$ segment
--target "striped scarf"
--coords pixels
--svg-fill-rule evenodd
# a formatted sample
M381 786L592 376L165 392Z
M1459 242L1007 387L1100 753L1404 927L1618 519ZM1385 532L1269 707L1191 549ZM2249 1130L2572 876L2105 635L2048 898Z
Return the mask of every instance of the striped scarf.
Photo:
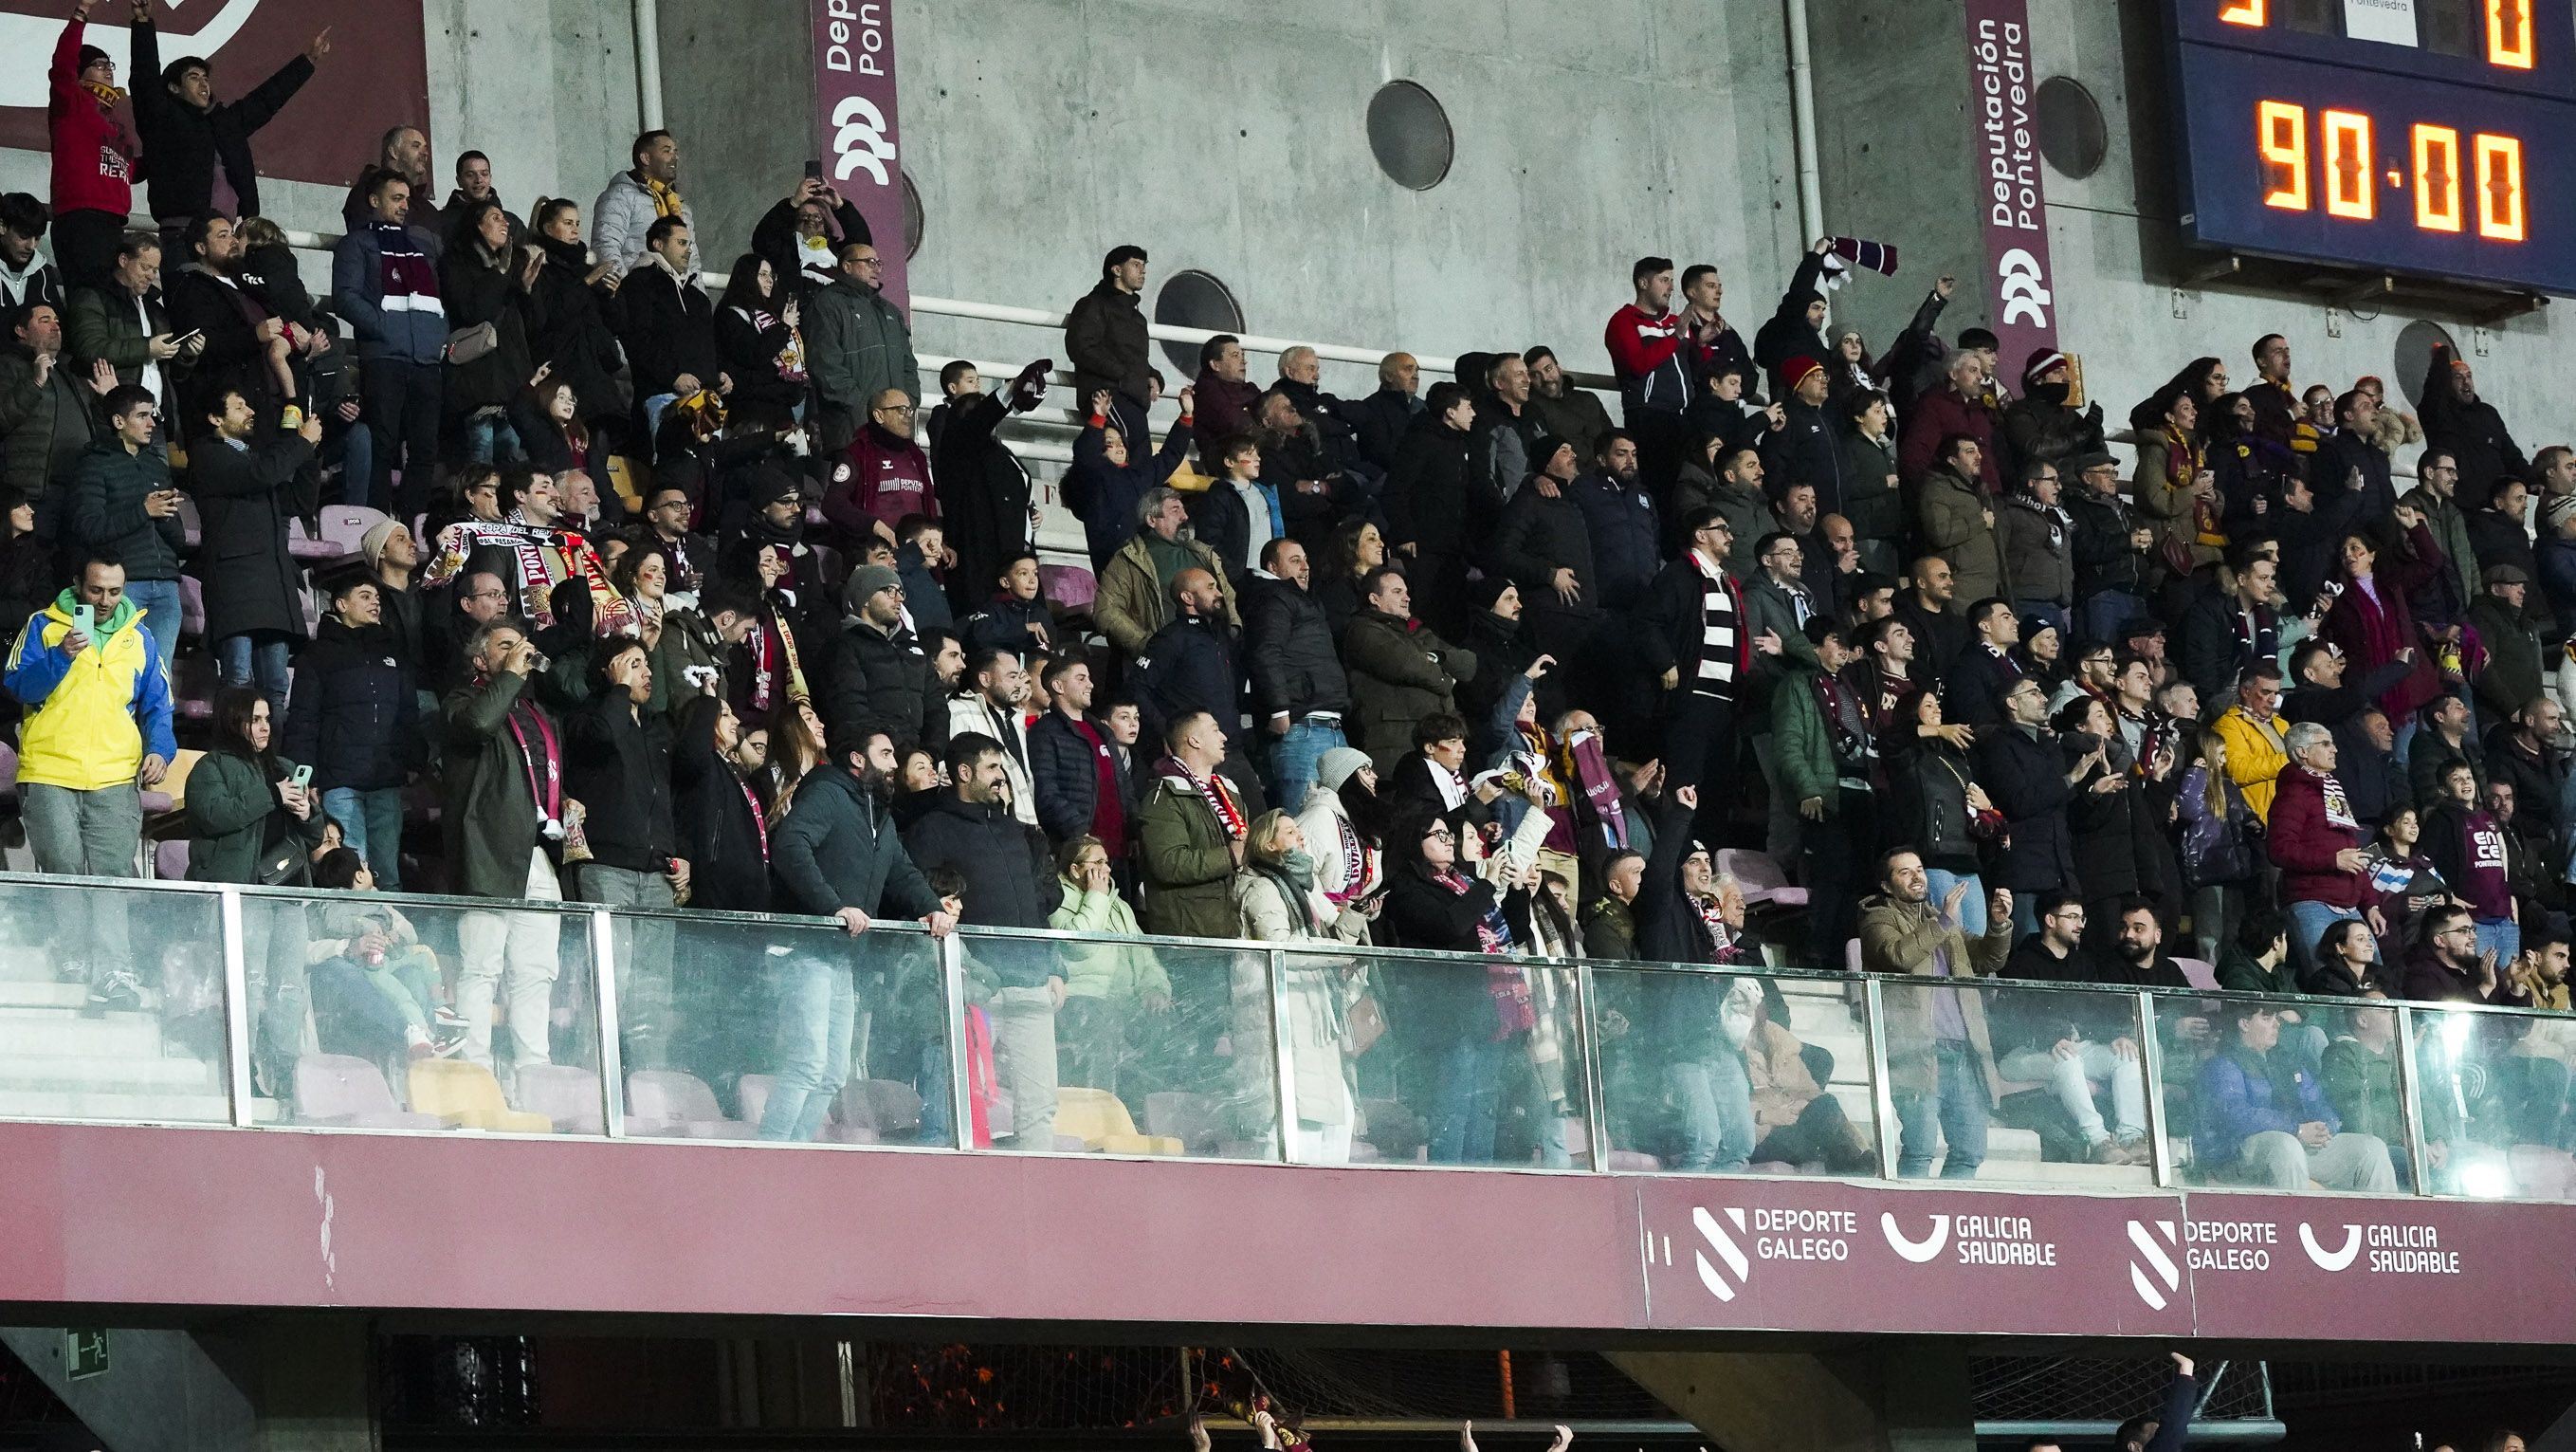
M1740 585L1719 566L1694 549L1688 557L1700 574L1702 583L1701 644L1692 692L1697 695L1731 701L1738 670L1748 664L1745 659L1746 643L1739 626L1744 610Z
M673 185L648 177L639 177L642 187L655 206L657 217L673 217L681 215L685 202Z

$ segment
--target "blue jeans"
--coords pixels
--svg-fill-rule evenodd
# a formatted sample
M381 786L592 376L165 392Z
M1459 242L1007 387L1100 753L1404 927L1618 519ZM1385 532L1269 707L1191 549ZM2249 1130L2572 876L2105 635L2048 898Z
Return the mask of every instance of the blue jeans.
M1683 1149L1673 1167L1680 1171L1732 1173L1746 1170L1758 1135L1750 1097L1750 1082L1743 1060L1734 1053L1673 1063L1669 1069L1671 1089L1681 1118Z
M817 1139L830 1106L851 1073L857 1009L856 985L850 962L793 952L773 959L771 969L777 1015L774 1082L758 1131L760 1139L805 1142Z
M1959 911L1961 932L1972 940L1982 937L1988 929L1987 895L1978 874L1959 875L1937 868L1926 868L1931 903L1936 906L1945 901L1949 892L1959 883L1967 883L1968 891L1961 899ZM1837 962L1827 965L1839 971L1844 964Z
M2476 934L2476 949L2482 955L2491 949L2495 952L2500 973L2518 956L2521 942L2519 924L2510 918L2500 919L2475 918L2474 922Z
M2292 924L2291 946L2293 959L2303 970L2313 964L2316 945L2329 928L2338 921L2360 920L2363 915L2356 909L2335 907L2318 901L2293 901L2286 905Z
M1338 726L1297 719L1285 734L1274 740L1269 751L1271 804L1293 815L1301 809L1309 789L1314 784L1320 757L1327 751L1348 745L1344 733Z
M291 678L288 641L282 636L237 634L215 641L219 680L223 686L244 686L256 683L262 696L270 702L273 716L282 720L287 703Z
M2120 630L2128 621L2150 614L2146 603L2140 596L2120 590L2105 590L2078 603L2085 636L2094 641L2116 641Z
M1938 1138L1946 1137L1948 1150L1941 1169L1941 1178L1974 1178L1985 1156L1990 1112L1983 1073L1974 1052L1962 1041L1943 1039L1936 1044L1937 1092L1901 1091L1893 1096L1900 1127L1899 1176L1920 1177L1929 1175Z
M381 892L401 890L400 852L403 811L401 788L355 789L346 787L325 789L321 800L326 815L340 824L343 843L364 858Z
M1438 1163L1491 1164L1494 1154L1505 1042L1479 1035L1458 1040L1439 1053L1427 1158Z
M165 674L169 671L174 659L182 626L182 606L180 584L175 580L153 580L129 579L123 594L145 612L140 623L155 642Z
M462 425L462 443L471 462L486 464L516 462L526 458L514 429L505 416L495 414L468 418Z

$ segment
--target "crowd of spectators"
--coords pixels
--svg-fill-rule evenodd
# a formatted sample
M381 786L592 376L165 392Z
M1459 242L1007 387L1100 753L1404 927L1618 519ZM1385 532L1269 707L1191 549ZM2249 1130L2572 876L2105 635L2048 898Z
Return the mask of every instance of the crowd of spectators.
M1279 985L1301 1154L1351 1152L1363 1053L1392 1033L1431 1159L1487 1160L1517 1120L1538 1157L1562 1156L1566 1011L1538 962L1590 959L1792 966L2182 989L2185 946L2228 988L2565 1008L2570 700L2576 700L2576 450L2524 450L2451 352L2427 355L2412 417L2371 377L2301 393L2286 338L2192 361L2110 426L2067 353L2005 361L1981 326L1942 333L1947 276L1884 348L1825 320L1860 242L1817 239L1747 346L1715 265L1641 258L1602 338L1619 380L1618 418L1541 344L1459 357L1451 381L1391 353L1365 398L1325 392L1313 349L1289 349L1266 386L1226 335L1176 391L1153 365L1143 247L1113 247L1062 339L1082 426L1056 495L1081 525L1087 560L1041 564L1041 486L999 427L1044 399L1055 359L993 381L962 360L925 379L864 219L823 180L800 179L718 281L705 270L677 137L648 131L595 201L504 202L489 158L466 151L441 202L424 133L396 126L351 190L327 296L310 295L256 192L253 136L328 55L328 38L237 102L193 56L118 90L111 60L81 42L85 0L53 56L54 204L0 197L0 464L8 491L0 563L21 812L41 871L132 875L152 793L182 759L193 878L802 915L1108 934L1431 949L1483 959L1482 971L1393 981L1343 960ZM1694 974L1630 1007L1675 1164L1843 1163L1862 1150L1773 1001L1726 974ZM2242 1004L2173 1030L2211 1160L2266 1182L2388 1187L2392 1146L2366 1129L2370 1044ZM1898 1027L1924 1050L1897 1068L1906 1173L1974 1173L1990 1107L1986 1067L2053 1085L2083 1158L2137 1164L2146 1127L2130 1037L2042 1012L1988 1025L1973 996L1909 995ZM347 973L311 978L311 1036L516 1070L547 1062L557 966L550 929L470 915L447 972L425 971L389 921L320 934ZM1217 1023L1243 987L1181 984L1148 951L979 956L994 1083L1040 1148L1063 1086L1105 1088L1188 998ZM659 1035L673 1065L729 1044L709 1079L772 1075L761 1133L808 1138L894 1005L845 961L679 962L671 1005L720 1003L740 1032ZM121 921L62 939L102 1009L141 1001ZM1752 849L1810 895L1801 919L1751 923L1722 848ZM294 548L326 504L380 510L352 552L309 570ZM2566 1146L2564 1066L2514 1110ZM260 1073L281 1075L307 1036L300 997ZM140 176L157 229L127 226Z

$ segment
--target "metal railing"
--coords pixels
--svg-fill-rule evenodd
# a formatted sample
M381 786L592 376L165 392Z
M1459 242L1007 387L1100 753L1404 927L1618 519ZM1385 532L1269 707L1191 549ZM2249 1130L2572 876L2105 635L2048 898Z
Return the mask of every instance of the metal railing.
M1340 1165L1359 1160L1541 1172L1660 1172L1707 1158L1743 1170L1762 1145L1708 1152L1708 1137L1753 1133L1752 1123L1670 1122L1665 1096L1677 1067L1741 1065L1745 1042L1809 1065L1850 1137L1773 1155L1778 1173L1840 1163L1851 1180L1900 1178L1964 1147L1937 1142L1931 1118L1963 1005L1976 1067L2006 1106L1995 1133L2029 1142L1985 1159L1981 1181L2117 1191L2241 1184L2235 1146L2193 1148L2228 1020L2255 1007L2285 1015L2278 1049L2330 1083L2355 1059L2385 1083L2350 1112L2367 1157L2392 1164L2399 1194L2552 1199L2576 1192L2576 1163L2565 1155L2565 1060L2576 1017L2505 1009L2024 983L1459 955L1380 949L973 928L934 941L917 924L881 923L852 937L833 919L0 875L0 1004L16 1004L0 1074L0 1119L317 1128L291 1086L317 1046L330 1052L374 1000L324 1002L330 982L368 978L350 914L398 912L413 935L395 949L428 983L463 978L479 953L505 983L530 944L585 989L571 1024L527 1029L584 1085L579 1112L525 1124L614 1138L757 1138L751 1120L678 1123L666 1103L639 1122L630 1086L779 1084L792 1070L770 1047L824 983L852 982L862 1015L854 1083L878 1067L908 1068L925 1104L916 1142L955 1151L1010 1097L985 1080L982 1044L1035 1028L1060 1045L1058 1102L1095 1117L1075 1138L1089 1151ZM2066 1081L2052 1053L2060 1023L2089 1046L2136 1047L2090 1069L2087 1102L2142 1103L2138 1156L2086 1164L2083 1145L2042 1153ZM8 996L32 963L86 959L106 950L159 975L145 1012L85 1017L52 989L53 1015ZM1095 969L1128 984L1110 1059L1086 1062L1098 1036L1030 995L1049 976L1083 982ZM2529 1056L2554 1058L2560 1110L2510 1097ZM1362 995L1375 1002L1392 1048L1363 1045L1351 1029ZM216 1091L181 1103L154 1088L196 1068ZM1484 1129L1458 1132L1460 1074L1483 1100ZM1047 1118L1023 1103L1014 1129ZM1496 1027L1497 1001L1523 1008Z

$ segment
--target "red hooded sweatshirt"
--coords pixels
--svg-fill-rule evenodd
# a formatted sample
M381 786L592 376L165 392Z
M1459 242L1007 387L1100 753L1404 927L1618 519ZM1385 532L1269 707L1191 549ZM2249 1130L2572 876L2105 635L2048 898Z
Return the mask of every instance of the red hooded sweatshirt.
M58 213L79 210L105 211L121 218L131 213L134 145L115 115L79 79L79 59L85 25L77 17L66 26L55 48L50 71L49 124L53 210ZM156 76L146 83L159 84Z

